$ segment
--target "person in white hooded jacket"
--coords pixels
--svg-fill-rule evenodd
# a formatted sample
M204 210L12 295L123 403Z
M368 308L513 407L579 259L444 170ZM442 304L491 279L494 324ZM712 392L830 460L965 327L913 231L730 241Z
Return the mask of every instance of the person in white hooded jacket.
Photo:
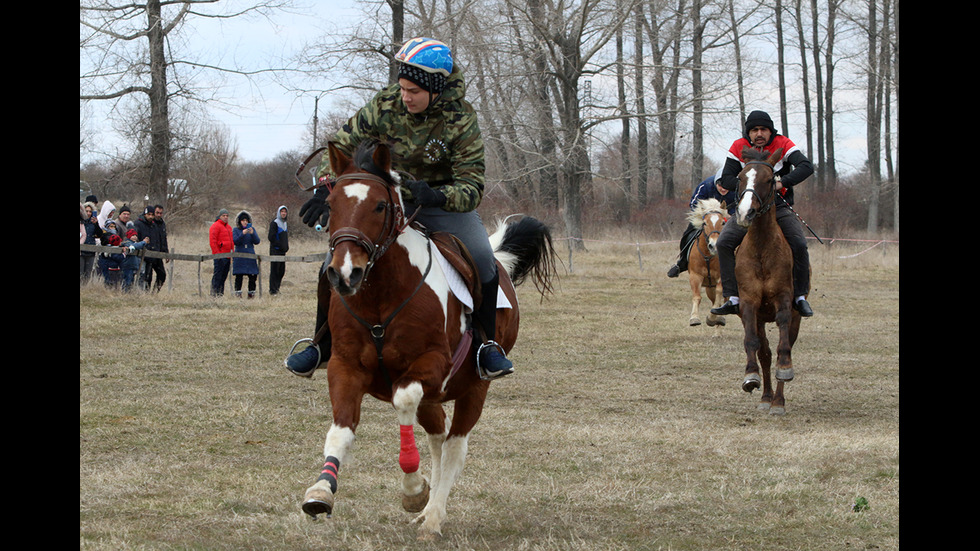
M268 236L270 251L270 255L277 256L283 256L287 253L289 248L288 239L288 226L287 222L288 214L288 210L285 205L281 205L277 211L277 215L270 224ZM272 261L270 264L270 274L269 291L270 295L278 295L281 283L285 273L285 262L278 262Z

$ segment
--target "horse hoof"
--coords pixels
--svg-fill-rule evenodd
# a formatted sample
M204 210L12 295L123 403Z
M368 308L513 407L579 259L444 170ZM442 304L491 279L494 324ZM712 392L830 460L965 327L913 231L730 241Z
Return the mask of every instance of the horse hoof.
M786 412L784 407L773 407L769 409L769 413L770 415L779 416L784 416Z
M700 320L696 318L692 318L689 322L689 325L692 326L697 326L701 325L701 321Z
M794 380L794 376L793 367L786 369L781 369L777 368L775 372L775 376L778 381L788 382Z
M772 405L768 402L760 402L757 407L758 410L762 411L766 411L770 410L771 406Z
M402 495L402 506L405 511L415 513L423 510L428 501L429 493L429 486L427 481L423 478L423 487L420 492L412 496Z
M319 514L325 514L328 519L332 515L333 496L330 492L317 488L311 488L306 493L302 507L303 512L310 516L315 520Z
M742 385L742 390L746 392L750 393L754 390L760 388L761 384L761 377L756 373L751 373L744 378Z

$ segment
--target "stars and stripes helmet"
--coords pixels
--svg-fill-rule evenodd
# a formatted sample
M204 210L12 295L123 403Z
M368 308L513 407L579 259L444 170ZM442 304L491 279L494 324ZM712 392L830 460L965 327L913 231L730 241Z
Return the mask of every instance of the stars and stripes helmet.
M431 38L423 37L417 37L407 41L395 55L395 60L401 63L418 68L428 73L439 74L445 77L449 76L453 67L453 59L451 50L445 43Z

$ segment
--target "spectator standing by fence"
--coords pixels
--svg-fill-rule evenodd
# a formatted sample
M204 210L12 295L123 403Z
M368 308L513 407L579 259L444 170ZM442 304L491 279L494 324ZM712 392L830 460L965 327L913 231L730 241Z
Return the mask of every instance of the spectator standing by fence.
M98 223L97 217L95 214L95 203L88 201L83 205L84 213L84 225L85 237L84 244L91 245L96 245L96 239L101 239L104 233ZM80 283L85 284L89 281L95 265L96 253L93 251L80 251Z
M260 244L260 239L252 223L252 219L249 213L243 210L238 214L233 232L233 239L235 247L234 252L255 254L255 245ZM233 261L233 268L235 295L241 298L243 277L248 277L248 298L253 298L255 293L257 276L259 272L256 258L239 258L235 257Z
M129 228L125 234L125 238L122 242L122 246L129 250L124 251L124 259L120 265L121 287L124 292L130 291L141 266L141 260L139 256L135 254L136 251L144 248L149 241L148 237L141 241L138 238L138 231L134 228Z
M117 223L117 232L121 238L125 239L128 230L134 228L134 224L131 218L131 210L127 205L123 205L119 210L116 221Z
M284 256L289 250L287 222L288 214L287 206L281 205L278 210L275 219L271 222L268 235L270 251L270 255L275 256ZM285 262L278 262L272 261L270 264L270 276L269 289L270 295L278 295L280 286L285 273Z
M232 229L228 223L229 214L226 209L221 209L214 223L209 228L209 241L212 254L230 253L234 250ZM223 295L225 284L230 271L231 258L215 258L214 263L214 268L211 285L211 296L218 297Z
M163 247L158 227L155 223L155 206L147 206L143 214L135 223L139 240L149 237L149 241L144 250L167 252ZM157 277L154 287L154 291L159 291L166 279L166 274L162 258L144 257L140 277L140 285L144 290L149 291L153 282L154 272Z

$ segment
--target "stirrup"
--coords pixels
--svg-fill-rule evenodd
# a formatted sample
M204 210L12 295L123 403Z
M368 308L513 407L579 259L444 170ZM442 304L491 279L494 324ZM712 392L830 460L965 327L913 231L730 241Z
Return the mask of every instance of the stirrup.
M312 338L304 338L295 342L284 361L284 365L286 366L287 370L296 375L304 377L310 377L320 364L322 359L321 353L318 345L314 342ZM314 368L307 372L299 372L295 371L289 367L288 362L289 358L293 355L298 345L305 342L310 342L310 348L314 348L317 353L317 360L313 367Z
M513 366L497 371L487 371L480 361L484 348L490 347L495 348L499 351L501 356L506 360L506 354L500 345L496 341L490 340L480 345L481 346L477 349L476 356L476 360L478 376L483 380L492 380L508 374L513 373Z

